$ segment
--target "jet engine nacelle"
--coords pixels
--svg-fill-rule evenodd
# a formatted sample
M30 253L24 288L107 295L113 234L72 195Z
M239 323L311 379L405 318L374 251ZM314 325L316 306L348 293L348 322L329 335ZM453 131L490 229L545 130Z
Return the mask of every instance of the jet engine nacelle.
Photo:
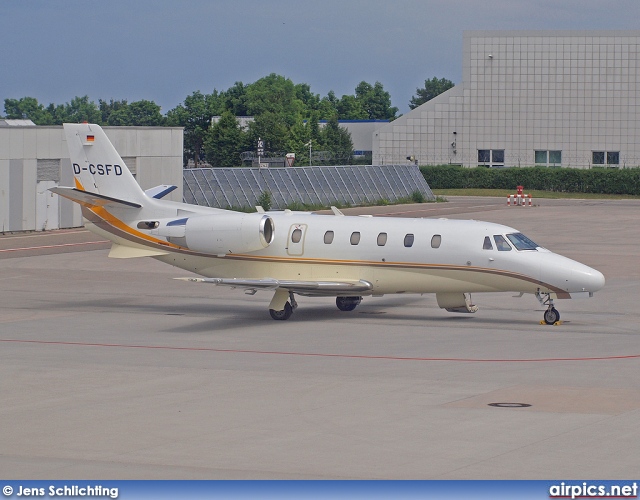
M272 218L265 214L254 213L250 214L232 213L228 214L190 217L186 222L185 229L185 240L187 248L194 251L219 255L224 254L253 252L267 247L273 242L275 226Z
M140 229L149 230L151 234L164 237L171 242L197 252L218 255L253 252L267 247L273 242L275 226L273 219L264 213L245 214L232 212L227 214L194 216L177 219L162 219L154 221L141 221L136 225Z

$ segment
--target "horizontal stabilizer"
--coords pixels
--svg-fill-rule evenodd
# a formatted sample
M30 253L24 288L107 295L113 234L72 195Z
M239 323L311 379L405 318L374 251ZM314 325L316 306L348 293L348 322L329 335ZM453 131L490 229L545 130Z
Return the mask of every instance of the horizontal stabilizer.
M372 290L373 286L370 282L364 280L352 281L309 281L287 280L277 280L272 278L254 279L228 278L175 278L179 280L240 288L256 290L267 290L284 289L301 295L314 296L334 296L339 294L364 293Z
M81 190L70 187L55 187L49 189L50 191L89 208L98 207L103 207L110 208L119 207L142 208L140 204L99 194Z
M155 187L145 190L145 194L149 197L157 199L160 199L164 197L168 194L178 188L174 185L160 185Z

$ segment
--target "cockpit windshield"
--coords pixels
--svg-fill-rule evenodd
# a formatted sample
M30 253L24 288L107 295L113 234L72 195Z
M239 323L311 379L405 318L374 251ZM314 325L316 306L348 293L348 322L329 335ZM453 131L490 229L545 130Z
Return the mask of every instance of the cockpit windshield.
M540 246L521 233L512 233L506 235L510 242L514 245L516 249L520 251L527 250L536 250Z

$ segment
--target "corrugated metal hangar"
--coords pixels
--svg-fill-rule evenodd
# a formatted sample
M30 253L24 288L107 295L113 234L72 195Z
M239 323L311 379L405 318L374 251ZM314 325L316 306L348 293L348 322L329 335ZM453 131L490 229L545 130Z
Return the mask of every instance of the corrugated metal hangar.
M36 230L76 227L83 225L79 205L54 195L48 189L58 185L73 186L73 176L62 126L37 126L19 121L6 120L0 123L0 220L2 232ZM179 187L165 198L182 202L183 129L162 127L103 127L106 133L142 187L146 189L163 184L172 184Z
M467 31L463 39L463 82L376 131L373 140L373 164L398 163L413 155L420 164L457 164L467 166L528 166L539 165L586 168L596 166L619 168L640 165L640 31Z

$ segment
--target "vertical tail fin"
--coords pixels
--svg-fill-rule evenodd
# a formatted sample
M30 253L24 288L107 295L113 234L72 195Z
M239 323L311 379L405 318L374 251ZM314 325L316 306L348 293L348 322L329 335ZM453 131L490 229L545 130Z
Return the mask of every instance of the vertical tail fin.
M147 197L100 126L93 124L85 123L81 124L63 124L75 181L75 188L108 197L139 204L143 204Z

